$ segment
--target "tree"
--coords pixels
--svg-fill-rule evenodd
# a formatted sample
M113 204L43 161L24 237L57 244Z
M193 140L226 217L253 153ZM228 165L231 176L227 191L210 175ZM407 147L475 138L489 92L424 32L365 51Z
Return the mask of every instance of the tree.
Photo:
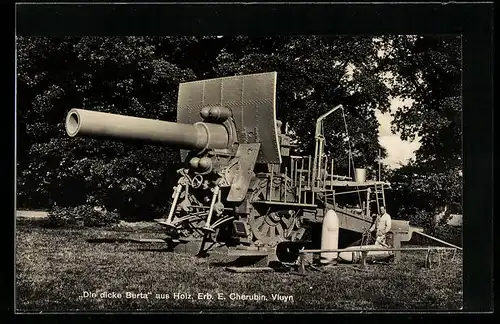
M402 140L420 138L421 146L416 152L416 158L407 165L395 171L391 181L397 184L398 190L399 212L415 217L419 213L425 213L424 220L418 220L428 225L439 207L461 204L462 180L461 138L461 41L460 37L414 36L399 36L382 39L386 53L379 67L389 74L388 81L391 86L391 96L413 99L413 103L400 109L394 114L393 131L401 132Z
M387 64L394 75L391 79L392 85L391 95L413 99L413 104L409 107L404 107L395 113L394 126L395 131L401 132L402 139L413 139L417 136L421 138L421 146L416 152L416 159L421 164L431 166L436 170L443 170L452 167L461 167L461 73L461 37L406 37L392 38L393 55L392 62Z
M124 211L135 211L139 208L154 209L159 203L168 199L164 189L171 180L164 175L165 161L174 161L176 154L173 150L118 142L76 138L68 139L64 129L64 118L69 109L77 107L141 117L171 120L175 115L176 93L178 83L195 79L193 71L181 68L170 62L168 56L156 50L157 40L149 37L113 37L53 38L43 37L39 38L18 38L18 103L17 110L19 139L18 144L18 204L33 207L48 207L51 201L63 206L90 203ZM163 43L175 44L175 40L164 38Z
M177 152L168 147L162 148L110 141L75 138L68 138L64 129L64 118L70 108L76 107L139 117L174 120L179 82L247 73L278 71L278 118L289 124L300 146L297 153L312 154L314 139L314 125L316 118L336 105L342 104L345 108L347 126L356 165L376 169L379 149L386 155L378 142L378 126L375 110L387 111L389 107L389 90L383 81L377 67L378 44L370 37L223 37L211 36L206 37L74 37L56 38L42 37L17 39L18 73L18 205L33 208L50 207L51 201L60 206L73 206L83 204L102 205L109 209L131 214L146 213L166 208L170 190L175 179L170 164L179 161ZM333 155L340 173L347 170L347 156L346 131L343 117L340 112L326 121L327 151Z
M325 133L327 144L327 151L334 156L339 172L347 172L348 145L345 141L348 134L352 145L353 157L356 165L376 170L378 151L382 150L382 158L386 156L386 151L378 143L378 122L374 114L377 109L386 113L389 107L389 91L376 71L377 55L377 46L371 37L339 37L295 36L291 37L265 37L257 38L241 37L229 38L226 45L218 56L214 65L215 75L220 76L274 71L278 71L278 118L288 124L300 146L297 153L313 154L315 121L321 115L340 103L345 107L347 131L341 111L325 121Z

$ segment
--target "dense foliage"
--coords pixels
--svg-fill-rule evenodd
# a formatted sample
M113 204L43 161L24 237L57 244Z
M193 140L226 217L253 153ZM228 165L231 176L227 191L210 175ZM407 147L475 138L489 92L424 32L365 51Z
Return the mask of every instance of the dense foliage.
M461 180L454 171L460 169L460 43L457 39L429 37L317 37L306 36L252 38L251 37L83 37L79 38L17 37L17 182L18 208L48 209L55 205L70 208L83 205L98 206L126 217L150 218L164 212L168 204L179 158L177 151L172 148L80 138L67 138L64 127L64 118L69 109L76 107L140 117L175 120L178 83L186 81L239 74L278 71L278 118L287 124L299 145L296 154L312 154L315 119L338 104L344 104L348 129L346 133L342 112L332 115L325 123L327 150L334 155L340 173L347 171L347 135L351 141L355 165L376 170L379 149L384 159L386 152L379 144L376 111L388 112L392 98L396 96L414 98L413 107L398 111L395 116L394 131L400 131L404 138L420 137L423 141L415 162L392 173L398 187L395 193L397 214L417 215L412 210L430 210L437 207L437 202L459 201Z
M398 214L407 217L418 224L431 229L435 212L445 207L448 216L452 213L462 213L462 143L461 114L462 110L461 99L461 39L457 37L414 37L401 37L385 39L385 46L390 54L383 61L382 66L393 74L391 92L393 96L413 99L413 103L396 111L394 115L393 130L400 132L403 139L420 139L421 145L415 153L416 157L406 165L394 171L391 180L395 187L394 196ZM444 217L441 222L446 223L447 217Z
M75 207L54 207L48 214L47 223L46 221L45 226L52 227L82 226L93 227L99 227L118 222L119 220L119 215L115 212L108 211L99 207L93 207L86 204Z

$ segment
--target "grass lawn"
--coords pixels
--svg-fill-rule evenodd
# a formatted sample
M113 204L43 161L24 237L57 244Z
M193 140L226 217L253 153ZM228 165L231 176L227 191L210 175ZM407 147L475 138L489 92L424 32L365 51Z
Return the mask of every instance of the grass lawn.
M128 235L144 231L144 237L153 236L154 230L148 227L131 230L77 228L51 229L40 226L41 221L18 221L16 228L16 309L20 312L89 311L117 311L246 310L344 310L459 310L462 306L462 258L459 252L453 261L446 261L436 268L426 269L423 265L426 252L404 252L400 264L384 264L369 265L369 272L356 270L351 267L337 267L324 272L311 271L304 277L291 273L234 273L226 271L223 263L234 260L222 253L213 253L209 258L203 259L183 254L164 251L162 244L110 243L89 243L88 239L105 235ZM234 297L257 294L258 300L243 300Z

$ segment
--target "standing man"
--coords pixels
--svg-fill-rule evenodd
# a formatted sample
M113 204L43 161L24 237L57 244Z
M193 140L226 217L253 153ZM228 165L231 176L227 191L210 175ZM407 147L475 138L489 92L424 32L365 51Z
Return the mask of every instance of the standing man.
M386 241L386 236L387 232L391 229L391 219L390 215L386 212L385 206L381 206L383 207L380 207L380 216L378 216L376 220L370 229L370 233L371 232L377 231L375 233L376 240L375 244L379 244L385 246L387 246Z

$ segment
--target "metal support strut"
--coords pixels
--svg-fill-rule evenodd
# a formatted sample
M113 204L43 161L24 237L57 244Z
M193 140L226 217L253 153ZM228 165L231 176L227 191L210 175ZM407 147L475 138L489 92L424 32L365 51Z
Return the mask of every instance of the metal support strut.
M169 214L165 223L163 224L167 225L170 225L175 211L180 194L182 190L182 186L183 185L179 184L175 187L173 197L173 202L169 212Z
M213 191L213 195L209 211L205 225L203 228L203 230L210 232L215 232L215 230L211 227L210 226L211 219L213 214L215 203L219 194L220 189L219 186L215 186L214 190Z

